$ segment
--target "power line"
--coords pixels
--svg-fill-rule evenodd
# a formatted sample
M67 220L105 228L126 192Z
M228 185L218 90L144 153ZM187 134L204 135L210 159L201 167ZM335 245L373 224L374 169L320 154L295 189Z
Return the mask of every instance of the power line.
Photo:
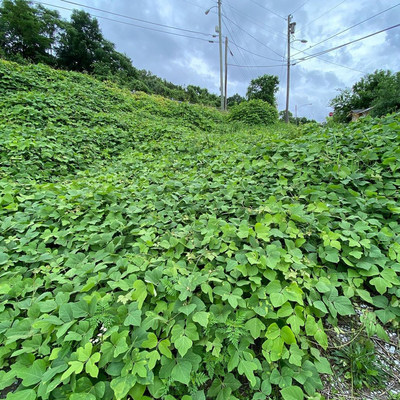
M280 57L282 57L282 55L278 53L264 43L259 40L251 34L244 29L239 25L233 21L225 15L222 16L225 18L236 26L245 33L256 41L260 44L268 49Z
M157 32L163 33L176 36L188 38L207 42L211 43L215 43L214 41L206 39L193 36L185 35L153 28L148 27L130 23L128 22L117 20L110 18L98 15L93 14L89 14L93 17L99 18L114 22L120 23L126 25L132 26ZM74 11L74 9L68 8L47 3L33 0L31 0L33 3L40 4L52 7L70 11Z
M267 8L264 6L253 0L249 0L260 7L265 10L280 18L284 20L286 20L286 18L280 15L272 10Z
M362 24L363 23L368 21L392 9L400 5L400 3L397 3L397 4L382 11L376 14L347 28L323 40L307 48L307 50L309 50L343 33L348 31L353 28ZM302 52L302 51L299 52L293 55L293 57Z
M392 29L396 28L400 26L400 24L395 25L373 33L357 39L351 41L338 46L336 46L330 49L322 51L318 53L312 54L308 56L301 59L293 60L297 61L297 63L303 62L308 60L330 52L344 47L351 44L358 42L365 39L376 35Z
M202 32L177 27L163 24L145 20L128 16L122 14L116 13L98 8L79 3L73 1L67 0L60 0L63 2L83 7L97 11L103 12L112 15L121 17L140 22L154 25L166 28L192 33L199 34L207 36L211 36L213 35Z
M231 64L227 64L230 66L242 68L271 68L285 66L288 64L276 65L250 65L252 66L245 65Z
M319 56L314 57L317 58L322 61L326 63L341 67L342 68L354 71L365 75L368 72L363 71L350 67L334 62L326 59ZM309 53L304 52L305 54L309 55L311 54L307 54ZM292 64L295 65L297 64Z
M229 28L223 19L222 22L224 25L226 29L231 37L231 38L234 37L232 32L231 32ZM244 63L246 63L246 59L240 50L239 48L238 51ZM233 43L232 41L229 42Z
M253 18L244 13L235 7L228 3L228 6L237 14L246 18L250 21L257 26L270 34L271 33L274 35L280 36L286 39L286 35L283 34L279 32L276 32L275 28L265 24L263 25L259 22L257 21ZM271 29L266 29L266 27L270 28Z
M281 60L269 58L259 54L255 53L240 46L234 42L235 41L230 40L230 43L234 45L238 48L246 52L259 57L272 61L281 61Z
M318 16L318 17L311 21L303 27L304 28L299 29L297 33L304 29L306 27L310 25L327 14L335 9L348 0L342 0L342 1L338 3L334 6L322 14Z
M306 4L310 1L308 0L306 0L306 1L293 11L291 14L293 14L297 12L299 10Z

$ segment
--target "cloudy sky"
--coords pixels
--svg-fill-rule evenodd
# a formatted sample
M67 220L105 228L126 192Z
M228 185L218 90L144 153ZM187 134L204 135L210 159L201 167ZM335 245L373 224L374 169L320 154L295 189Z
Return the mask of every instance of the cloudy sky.
M227 36L230 43L228 61L228 96L238 93L244 96L251 79L266 74L278 75L281 85L277 95L279 111L284 109L286 92L287 20L289 14L293 15L292 21L297 23L291 46L291 58L295 65L291 69L290 109L294 115L297 104L298 115L323 121L330 111L329 102L338 93L336 89L349 87L363 76L378 69L400 70L400 26L319 56L303 59L309 55L317 54L400 23L400 2L393 0L222 0L222 35ZM74 8L83 9L98 18L104 37L115 43L117 50L124 53L131 58L135 67L148 70L165 79L179 85L192 84L207 88L214 93L219 93L219 56L218 39L212 37L218 22L216 0L45 0L48 8L50 4L70 9ZM70 11L57 8L63 17L68 18ZM82 4L93 8L84 8ZM205 11L211 8L206 16ZM165 26L183 29L172 29ZM305 44L300 40L308 40Z

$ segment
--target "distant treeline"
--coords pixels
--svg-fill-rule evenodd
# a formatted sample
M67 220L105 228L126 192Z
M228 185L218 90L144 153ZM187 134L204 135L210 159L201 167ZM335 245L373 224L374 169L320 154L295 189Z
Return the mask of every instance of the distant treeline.
M97 20L84 11L73 10L70 21L63 20L57 11L51 10L26 0L2 0L0 8L0 56L4 58L22 63L44 63L57 68L89 73L102 80L109 80L129 89L159 95L181 101L187 101L216 107L219 103L219 96L211 93L206 89L191 85L184 87L171 83L145 70L139 70L132 65L132 60L125 55L115 50L115 45L103 37Z

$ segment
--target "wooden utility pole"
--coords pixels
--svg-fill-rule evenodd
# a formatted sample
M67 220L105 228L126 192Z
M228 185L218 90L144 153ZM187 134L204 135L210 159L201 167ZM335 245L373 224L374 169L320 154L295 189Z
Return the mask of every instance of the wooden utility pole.
M227 91L228 73L228 59L227 61L228 53L228 38L226 35L225 40L225 80L224 99L224 109L226 112L227 108Z
M290 81L290 68L291 64L290 57L290 52L291 36L295 31L295 27L296 23L295 22L291 22L293 17L292 15L288 15L288 21L287 42L288 49L287 54L287 85L286 102L285 119L286 123L289 123L289 103Z
M218 0L218 25L219 43L220 63L220 83L221 103L221 109L223 112L225 101L224 103L223 82L223 71L222 40L222 30L221 25L222 27L221 18L221 0Z

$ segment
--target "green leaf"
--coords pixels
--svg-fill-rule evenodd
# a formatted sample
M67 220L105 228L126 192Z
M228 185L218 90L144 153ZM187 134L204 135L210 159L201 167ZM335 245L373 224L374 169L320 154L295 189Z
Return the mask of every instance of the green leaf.
M284 400L304 400L304 393L300 387L296 386L290 386L280 390L281 395Z
M190 374L192 369L192 365L189 361L178 360L178 362L174 367L171 372L171 378L176 381L180 382L186 385L189 383L190 379Z
M90 358L92 351L93 346L92 343L88 343L84 346L86 347L82 347L78 348L76 352L78 357L78 361L85 362Z
M141 347L151 349L156 347L158 343L158 339L156 335L152 332L147 335L147 340L143 341Z
M181 337L177 339L174 343L175 348L176 348L181 356L182 357L185 355L192 346L193 344L192 340L190 339L186 336L181 336Z
M256 379L254 375L254 370L258 369L257 368L256 364L252 361L247 361L242 359L239 363L238 368L239 375L240 374L245 374L246 377L254 388L255 384L256 386Z
M197 307L195 304L190 304L180 307L178 311L181 312L187 316L191 314Z
M112 391L113 389L114 395L116 400L121 400L125 398L131 388L135 385L136 381L136 376L130 374L123 377L119 377L112 380L110 384Z
M85 364L79 361L70 361L68 364L71 366L65 371L61 377L61 381L63 381L73 374L73 373L78 374L82 372L84 365Z
M376 277L372 279L371 278L370 283L371 285L375 286L376 290L382 295L388 290L386 289L392 285L384 279L380 277Z
M135 310L130 312L129 312L128 316L125 318L124 322L124 326L128 326L130 325L139 327L141 323L141 319L142 311L140 310Z
M88 393L73 393L69 398L69 400L96 400L96 396L92 394Z
M101 357L101 354L97 352L92 355L86 363L85 367L85 371L92 377L95 378L98 376L99 370L99 368L94 364L98 363Z
M287 300L287 299L283 293L272 293L270 296L270 301L272 305L276 308L277 308L283 305Z
M158 349L160 352L162 354L168 358L172 358L172 353L169 347L171 344L169 340L168 339L164 339L160 341L158 345Z
M292 331L288 326L284 326L281 330L281 336L285 343L290 345L296 343L295 335L294 335Z
M199 323L201 326L206 327L207 327L209 319L210 314L208 312L200 311L202 312L197 312L192 316L193 321Z
M318 300L320 301L316 301L312 303L313 307L314 307L321 311L325 313L329 312L328 311L325 305L322 301Z
M45 372L47 367L47 363L43 360L37 360L30 366L25 368L20 372L19 372L17 376L22 379L22 385L26 387L35 385L42 380L43 375Z
M132 300L136 300L138 305L138 310L142 310L141 309L145 300L147 296L147 289L146 285L143 281L139 280L136 280L133 284L134 291L132 295Z
M330 262L333 263L338 263L339 261L339 252L337 249L333 248L328 248L324 251L326 251L325 259Z
M346 297L344 296L340 296L335 298L334 302L334 306L337 310L338 314L342 316L353 315L355 312L350 300Z
M256 318L254 318L246 322L245 327L248 331L249 330L253 338L256 339L260 337L260 335L261 331L265 330L266 327L265 326L260 319Z
M280 335L280 330L279 326L275 323L271 323L273 324L269 325L266 333L266 337L269 339L275 339L279 337Z
M37 400L36 393L33 389L24 389L26 390L21 390L11 393L13 392L8 393L6 399L7 400Z

